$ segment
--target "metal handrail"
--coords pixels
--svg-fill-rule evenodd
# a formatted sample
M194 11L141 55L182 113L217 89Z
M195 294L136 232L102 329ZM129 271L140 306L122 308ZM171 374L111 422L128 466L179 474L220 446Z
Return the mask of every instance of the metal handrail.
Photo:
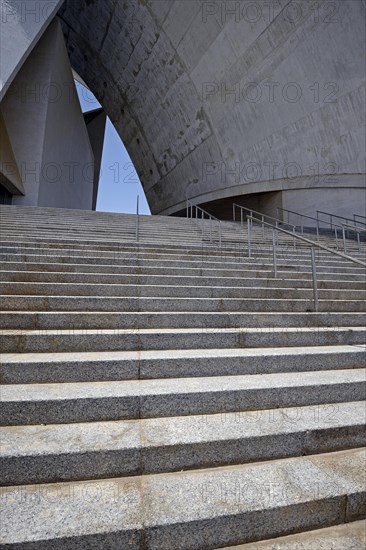
M250 213L251 214L253 213L259 215L264 221L264 218L272 219L278 223L292 227L295 230L296 226L292 224L284 222L284 221L279 218L274 217L255 210L250 208L245 207L236 203L233 203L233 219L234 223L236 221L235 216L235 209L236 207L240 209ZM241 212L241 223L243 223L243 217Z
M311 245L343 258L349 260L362 266L366 268L366 262L362 262L361 260L327 247L315 241L312 241L309 239L300 235L294 234L286 230L279 227L274 226L266 222L262 222L267 226L271 228L286 234L290 237L294 238L294 237ZM261 224L262 221L251 216L246 216L256 222Z
M341 228L345 226L356 231L366 231L366 227L365 229L361 229L356 226L352 224L343 224L345 223L338 224L334 223L332 224L327 220L325 220L317 218L297 212L286 209L277 206L277 210L279 210L297 215L297 216L302 217L313 220L319 222L321 222ZM320 213L322 212L320 211L316 211ZM348 220L350 220L347 218L343 218Z
M200 220L207 219L203 216L207 215L210 222L210 242L212 242L212 222L213 220L218 222L219 230L219 243L220 249L222 243L221 220L211 214L199 206L195 204L188 199L186 201L187 218ZM196 217L193 216L193 211L194 207L196 210ZM201 217L198 216L198 211L202 212L201 213ZM202 239L204 235L204 231L202 227ZM189 217L189 210L191 214Z
M266 226L272 229L273 265L274 277L277 277L277 263L275 231L283 233L293 238L299 239L301 241L305 242L311 246L312 277L313 281L313 286L314 306L315 312L318 312L319 307L318 300L318 296L317 273L316 268L315 247L362 266L366 268L366 263L345 254L339 252L299 235L290 232L279 227L263 221L252 216L247 216L248 234L248 256L251 257L251 228L253 221Z
M366 233L366 228L362 229L363 228L358 228L355 226L347 224L342 224L342 226L347 228L351 228L351 231L353 231L357 233L358 251L361 252L360 241L360 233ZM344 227L343 229L343 233L345 233ZM349 232L349 229L348 230Z
M359 215L357 214L353 214L354 223L360 223L364 224L364 222L357 222L356 218L362 218L366 220L366 216Z
M197 205L192 202L188 199L186 200L187 208L187 216L189 219L188 211L190 207L191 211L191 216L190 216L193 220L193 208L197 209L196 210L196 219L198 219L198 218L197 214L198 210L207 215L208 217L217 221L221 221L219 219ZM204 219L202 216L201 219Z
M322 222L326 224L330 225L331 231L334 226L335 234L336 246L338 251L338 239L337 228L339 228L342 233L343 241L343 247L345 255L347 250L346 241L345 226L348 226L348 231L353 230L357 233L360 229L353 225L341 224L332 223L327 220L324 220L307 215L297 212L279 207L277 207L277 211L280 210L292 214L296 215L302 218L310 219L317 222L316 230L317 232L317 238L319 241L319 222ZM360 243L359 234L357 235L358 248L360 252ZM302 231L303 235L303 225L301 225Z
M346 224L342 223L342 227L352 228L350 229L358 233L366 232L366 227L364 228L359 228L355 226L350 224Z
M324 214L330 217L330 225L336 225L332 223L332 219L335 218L342 219L346 221L347 222L354 222L355 221L350 218L349 218L331 213L323 211L317 210L317 216L318 218L318 214ZM366 223L364 222L358 222L360 223L366 226Z
M330 222L326 220L324 220L307 215L294 211L287 209L279 207L277 207L277 211L280 210L284 212L291 213L303 218L310 219L314 221L321 222L338 227L342 230L342 225L340 224L330 224ZM317 229L319 229L319 227L317 224Z

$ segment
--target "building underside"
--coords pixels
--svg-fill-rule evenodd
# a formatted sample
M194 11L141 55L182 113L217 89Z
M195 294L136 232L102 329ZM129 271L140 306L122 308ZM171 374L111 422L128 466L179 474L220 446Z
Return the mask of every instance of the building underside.
M364 214L365 204L365 62L365 0L345 0L333 2L318 0L279 0L275 2L176 0L66 0L57 4L57 16L61 23L72 68L78 73L95 95L122 138L140 177L152 213L170 215L184 213L187 199L223 217L230 217L233 201L272 214L280 207L312 215L319 209L345 215Z

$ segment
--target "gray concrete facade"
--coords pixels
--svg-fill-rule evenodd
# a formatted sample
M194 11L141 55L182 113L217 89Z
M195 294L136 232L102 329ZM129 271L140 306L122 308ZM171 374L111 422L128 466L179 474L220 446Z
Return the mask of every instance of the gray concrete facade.
M240 196L244 205L247 197L261 193L272 193L261 198L263 209L272 209L273 193L278 193L275 204L312 214L315 207L338 212L361 213L365 203L365 121L364 117L365 93L365 0L336 0L330 3L319 0L280 0L273 2L178 0L80 1L66 0L60 12L72 65L96 95L120 134L140 176L152 213L173 214L184 209L187 197L200 205Z
M94 156L76 92L59 21L54 19L25 62L9 88L1 103L1 109L13 148L15 158L24 186L24 194L13 195L12 204L88 209L92 208L94 176Z
M83 116L74 82L74 77L68 56L60 23L56 14L64 0L29 0L25 2L18 0L0 0L1 46L0 93L0 203L86 209L95 209L98 186L106 116L103 110Z
M12 82L20 68L35 46L45 30L55 15L64 0L27 0L26 2L21 0L0 0L1 27L0 40L1 59L0 70L0 100L2 99Z
M56 13L61 21L72 68L95 94L123 140L139 174L152 213L168 215L183 213L187 198L220 217L231 217L233 201L269 214L277 214L278 207L313 215L320 209L343 215L364 214L366 207L365 152L365 0L254 0L128 0L93 0L35 1L1 0L2 48L5 59L1 72L3 106L14 80L20 78ZM67 204L49 187L40 205L86 208L96 204L97 181L93 183L92 198L83 178L85 174L73 173L80 185L69 188ZM50 108L48 128L79 116L73 106L62 105L52 119ZM61 142L57 148L59 161L74 162L73 154ZM63 60L50 76L54 79L66 78L62 68L69 64L64 51ZM54 148L51 129L43 148ZM30 203L28 187L23 198L14 199L18 203ZM78 154L84 166L88 164L88 152ZM33 66L30 82L41 68ZM18 181L16 192L22 192Z

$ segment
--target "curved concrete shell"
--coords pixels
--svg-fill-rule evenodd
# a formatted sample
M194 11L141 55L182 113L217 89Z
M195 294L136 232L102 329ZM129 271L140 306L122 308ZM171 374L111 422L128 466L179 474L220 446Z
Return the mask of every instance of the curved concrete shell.
M120 134L141 178L152 212L156 214L173 214L183 210L188 199L222 209L235 197L243 203L266 210L279 206L310 212L320 209L360 212L360 201L364 201L365 147L365 121L363 116L365 99L365 0L324 1L308 0L245 1L157 0L66 0L60 12L72 65L98 98Z

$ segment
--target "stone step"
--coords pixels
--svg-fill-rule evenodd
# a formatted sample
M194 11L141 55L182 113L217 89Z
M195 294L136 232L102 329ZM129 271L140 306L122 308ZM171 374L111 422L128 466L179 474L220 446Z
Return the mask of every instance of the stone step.
M118 297L165 298L175 297L180 298L258 298L305 298L313 296L311 288L296 288L281 287L280 280L275 287L266 287L258 282L256 287L252 286L247 287L241 286L210 286L156 285L131 284L67 283L25 282L0 282L0 289L3 296L9 295L50 296L54 297L61 296L101 296L105 297L112 296ZM322 297L331 299L344 297L350 299L363 299L366 291L355 289L322 289ZM217 285L221 282L217 281Z
M256 286L243 287L199 286L166 285L120 284L60 283L30 282L0 282L0 295L14 295L85 296L148 297L158 297L167 298L171 297L190 298L226 298L289 299L312 299L313 295L312 289L280 287L280 281L277 287ZM366 300L366 290L345 289L322 289L320 298L327 300Z
M286 278L282 274L276 278L254 277L214 277L174 275L156 275L104 273L65 272L23 271L0 271L0 282L73 283L98 284L118 284L168 286L203 286L207 287L216 286L224 287L228 286L235 287L253 287L257 286L270 288L279 287L312 288L312 281L308 278ZM320 280L317 288L365 290L365 282L349 279L344 281L328 280Z
M32 233L29 228L24 232L10 233L4 228L0 227L1 235L1 244L18 246L25 244L42 246L43 242L47 246L79 246L81 241L85 247L116 247L122 249L159 250L157 243L162 243L162 235L156 235L150 230L144 234L142 239L136 242L135 231L131 231L127 234L112 231L109 233L93 234L91 230L84 233L81 238L80 234L61 233L57 229L57 239L54 232L46 234L44 232L37 234ZM200 232L196 235L187 234L187 229L183 229L180 233L170 229L168 234L164 235L164 247L168 250L177 249L193 251L203 247L217 254L219 250L241 249L244 247L247 251L247 244L248 240L246 235L229 234L223 233L221 240L221 248L217 234L210 242L210 237L204 237ZM298 240L294 243L292 237L285 237L281 236L278 245L278 250L285 248L289 250L305 251L309 253L307 245ZM366 247L364 241L359 244L352 239L346 241L347 252L352 252L352 255L363 260ZM344 252L343 242L337 242L333 239L325 239L315 240L313 235L304 235L311 240L339 252ZM257 248L272 249L272 244L269 238L260 234L252 234L253 250ZM322 251L322 255L327 253Z
M3 507L0 542L4 545L11 545L15 548L25 547L43 549L105 548L140 550L143 546L150 550L184 550L196 548L203 550L255 541L357 520L363 517L366 511L362 500L365 490L359 475L365 464L365 450L357 449L304 457L289 458L236 466L163 474L40 485L10 486L2 490Z
M3 271L16 270L20 272L31 272L36 271L78 273L82 272L91 273L110 273L142 275L170 275L219 277L244 277L273 278L273 265L253 265L252 268L250 263L243 265L239 263L230 268L224 267L224 261L220 268L192 267L183 268L144 266L129 266L119 265L118 262L107 264L99 264L87 263L87 258L84 263L68 263L62 264L58 263L36 262L14 262L2 261ZM366 277L361 272L353 273L346 269L342 272L333 269L328 271L324 269L318 273L319 280L325 279L338 281L351 280L366 282ZM306 279L310 279L311 275L310 271L299 267L289 269L285 266L278 266L278 277L288 279L301 277Z
M366 520L361 520L325 528L292 535L285 536L259 542L255 542L233 547L227 547L216 550L364 550L366 547Z
M106 233L119 231L126 234L134 232L136 225L136 216L132 215L128 218L119 218L118 223L108 218L101 219L97 217L93 220L84 220L66 216L62 219L47 218L47 216L28 218L5 216L1 213L2 225L7 232L22 231L29 231L35 233L42 231L53 230L63 231L69 233L79 233L85 231L93 233ZM247 224L242 225L228 221L214 222L207 220L196 220L181 218L175 218L151 216L139 216L139 231L141 235L148 230L155 232L160 236L169 235L169 231L175 231L184 230L193 234L203 234L207 236L218 233L221 229L221 234L247 235ZM272 229L253 224L251 231L252 235L272 236ZM330 241L336 241L334 234L319 232L319 241L325 240ZM298 229L295 234L307 236L318 241L315 231L309 232L304 228L303 234ZM345 236L347 240L355 240L355 234L351 231L350 233L346 232ZM282 228L292 231L286 223ZM10 223L16 221L16 226L12 227ZM338 242L343 240L338 236Z
M127 249L123 246L96 247L83 245L81 240L78 245L51 247L43 247L38 244L32 247L18 246L1 246L0 253L3 259L15 257L29 261L34 257L44 257L54 261L58 259L63 262L70 258L106 259L110 258L124 260L136 259L147 261L151 260L168 261L219 261L220 259L236 261L240 260L244 262L255 259L259 260L263 258L267 261L272 261L273 250L271 246L253 243L251 257L248 256L248 249L245 243L241 245L238 243L231 246L229 242L221 248L203 245L192 248L187 246L178 248L172 246L158 250L151 247L131 247ZM285 244L278 245L276 255L289 262L297 261L311 265L310 248L300 248L294 249L292 245ZM320 250L316 250L316 256L317 264L343 265L350 267L358 265L340 256ZM354 257L364 261L364 254L358 253Z
M127 230L135 227L136 221L136 215L132 214L127 218L122 212L118 220L109 217L109 213L103 217L99 217L100 212L96 212L94 219L89 219L65 215L62 217L49 216L43 212L40 216L31 216L27 213L23 217L15 213L9 214L1 212L1 223L10 230L29 228L34 231L38 231L49 228L58 228L71 231L77 231L82 229L99 230L107 229L122 230ZM183 217L155 216L139 215L139 223L141 231L147 228L152 229L166 230L171 229L190 228L197 231L217 230L220 226L222 231L234 231L238 233L247 232L247 223L242 224L228 220L216 221L207 219L199 220ZM251 228L251 233L272 234L272 230L257 224L253 224ZM329 233L329 228L320 228L319 239L335 239L334 232ZM303 235L312 235L316 240L317 236L314 228L308 231L306 227L303 227ZM292 227L285 223L281 226L292 232ZM13 221L17 221L14 228L6 222ZM347 239L352 232L346 231L345 235ZM295 233L302 234L299 227Z
M145 242L131 241L124 242L120 238L111 236L104 241L100 239L93 239L91 234L80 240L57 236L47 237L42 234L38 235L12 235L3 230L0 239L0 249L15 249L19 251L27 251L33 248L51 250L69 249L96 250L118 250L122 252L129 252L138 251L142 253L177 253L184 251L190 254L199 254L203 251L218 255L227 252L238 252L243 250L247 251L247 235L242 235L240 240L222 240L221 247L217 240L211 242L205 239L196 239L188 246L184 239L174 239L163 248L154 242L149 243ZM290 253L309 254L309 248L307 244L299 240L294 243L293 239L282 238L278 241L277 248L279 252L286 250ZM251 241L255 247L259 246L268 251L273 249L273 243L261 235L252 235ZM332 240L323 239L318 242L334 250L337 250ZM347 245L358 252L358 244L350 240ZM366 243L361 241L359 256L366 247ZM317 253L329 257L334 256L324 251ZM343 242L337 249L343 252ZM186 233L186 229L181 232L182 236Z
M56 251L52 249L35 249L29 252L11 250L10 252L0 251L0 261L13 262L20 261L24 262L45 261L49 263L83 263L100 264L111 263L129 266L137 265L141 267L152 265L159 267L215 267L222 268L223 262L227 268L237 268L238 264L246 267L251 266L273 265L272 252L259 249L257 254L253 254L250 259L246 254L241 252L233 255L230 251L219 255L210 254L205 251L202 255L176 254L153 254L123 253L117 250L113 251L66 250ZM365 267L350 262L336 256L319 256L316 263L319 270L334 269L365 274ZM296 254L285 251L277 255L279 265L286 269L305 268L311 268L311 259L309 254Z
M184 247L176 248L171 247L157 248L140 246L104 245L87 245L83 243L68 245L54 244L53 246L31 243L27 245L20 243L15 243L11 245L1 244L0 249L0 254L8 254L66 257L74 256L106 258L110 257L147 259L161 259L172 260L182 257L186 260L194 260L198 259L211 260L222 257L229 258L240 258L244 260L248 258L247 246L244 242L242 246L223 246L222 248L206 246L191 248ZM295 258L310 263L310 252L308 247L295 249L291 246L279 244L276 250L277 258L287 258L292 262ZM317 251L317 262L322 263L346 263L342 257L323 251ZM260 251L261 257L270 258L273 253L272 247L259 242L253 243L252 252ZM352 255L364 261L362 253Z
M228 298L224 296L220 298L182 298L178 297L172 298L151 297L73 296L33 296L17 294L19 295L7 295L2 302L2 311L44 311L53 310L91 312L118 312L131 311L154 312L197 312L197 310L209 312L267 312L272 313L285 312L314 312L314 303L312 299L282 298L274 299L244 298ZM332 312L343 312L347 313L351 311L365 313L365 302L361 300L323 300L321 290L319 296L319 311L327 313Z
M0 344L3 353L26 353L41 352L46 353L96 351L121 351L183 349L230 348L283 347L325 345L354 345L363 344L366 340L366 327L349 327L273 327L251 328L214 328L204 327L169 329L55 329L21 330L1 329Z
M363 400L366 389L365 369L347 369L315 372L262 374L219 377L119 381L48 384L4 385L2 389L0 421L1 426L97 421L212 414L226 412L257 410L259 402L261 408L293 407Z
M30 330L44 329L48 330L57 329L128 329L187 328L196 327L219 328L302 327L329 327L336 326L359 327L365 326L366 320L366 313L287 313L274 313L270 312L260 313L254 313L250 311L244 313L232 311L227 312L217 311L202 311L182 312L172 311L164 312L161 302L158 312L138 311L141 305L136 299L136 311L110 312L88 312L82 311L74 312L56 311L0 311L0 328ZM195 303L197 310L200 304ZM241 309L239 302L237 309Z
M107 422L0 427L1 448L0 455L0 482L2 486L13 485L107 478L168 472L191 469L208 468L296 456L303 456L366 446L366 433L363 429L366 418L366 402L355 402L284 408L193 416Z
M2 354L0 366L2 384L54 383L94 381L152 379L170 378L228 376L258 374L272 374L278 372L298 372L356 368L365 365L366 347L360 346L328 346L240 349L242 348L169 350L137 351L58 353L26 353Z

